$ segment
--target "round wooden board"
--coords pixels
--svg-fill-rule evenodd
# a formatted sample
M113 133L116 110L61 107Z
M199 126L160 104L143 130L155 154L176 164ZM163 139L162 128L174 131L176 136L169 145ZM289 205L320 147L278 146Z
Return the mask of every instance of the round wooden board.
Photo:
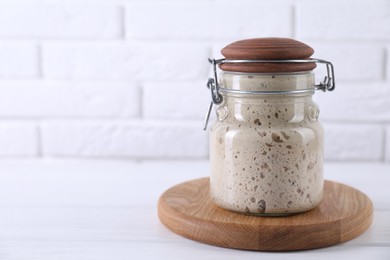
M209 177L190 181L175 186L162 193L158 203L158 212L161 222L174 232L185 237L208 244L224 247L249 250L282 251L311 249L325 247L341 243L352 239L363 233L371 225L373 217L373 207L369 198L361 192L346 185L330 181L325 181L323 202L317 207L309 212L283 217L263 217L251 216L222 209L214 205L209 195Z

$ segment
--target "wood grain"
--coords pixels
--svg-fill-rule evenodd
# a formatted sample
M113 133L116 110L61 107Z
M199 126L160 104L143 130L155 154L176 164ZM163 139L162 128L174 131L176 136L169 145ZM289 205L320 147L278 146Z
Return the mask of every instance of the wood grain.
M305 213L284 217L260 217L245 215L222 209L214 205L209 195L209 177L190 181L174 186L162 194L158 203L158 212L161 222L174 232L190 239L217 246L239 249L273 251L285 251L311 249L325 247L341 243L352 239L360 235L371 225L373 217L373 207L369 198L361 192L349 186L331 181L325 181L323 202L315 209Z
M292 39L271 37L272 38L259 38L242 40L234 42L228 45L221 50L222 55L229 60L282 60L305 59L309 59L314 52L314 50L309 46L301 42ZM317 65L314 63L229 63L225 64L221 64L220 69L227 71L232 71L252 73L268 73L287 72L308 71L314 69Z

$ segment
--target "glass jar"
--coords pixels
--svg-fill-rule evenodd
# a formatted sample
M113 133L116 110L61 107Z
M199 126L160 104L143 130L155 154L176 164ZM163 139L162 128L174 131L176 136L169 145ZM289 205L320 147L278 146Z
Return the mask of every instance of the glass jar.
M210 127L210 162L211 166L210 187L210 194L216 205L226 209L249 214L273 216L286 215L308 211L321 203L323 192L323 130L321 125L318 121L319 109L312 99L315 90L320 87L332 90L334 85L315 85L313 72L309 71L277 72L244 72L224 71L220 73L219 80L215 77L214 92L212 87L213 100L217 105L216 109L217 119Z

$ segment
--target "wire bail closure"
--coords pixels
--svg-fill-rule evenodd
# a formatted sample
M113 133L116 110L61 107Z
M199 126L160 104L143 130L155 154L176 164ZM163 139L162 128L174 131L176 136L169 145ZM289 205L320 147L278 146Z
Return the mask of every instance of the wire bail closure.
M210 116L213 104L217 105L222 103L223 99L221 92L224 93L246 94L265 95L278 95L299 94L303 93L312 92L315 90L320 90L324 92L329 91L333 91L335 88L335 83L334 68L332 63L328 61L320 59L312 58L305 60L235 60L217 59L219 60L209 58L208 60L213 67L214 78L209 78L207 83L207 87L211 93L211 101L208 108L204 121L204 126L203 130L206 130ZM310 89L285 91L252 91L232 90L221 88L218 82L217 69L217 64L232 63L312 63L314 62L320 64L326 64L327 74L322 82L314 85L314 90Z

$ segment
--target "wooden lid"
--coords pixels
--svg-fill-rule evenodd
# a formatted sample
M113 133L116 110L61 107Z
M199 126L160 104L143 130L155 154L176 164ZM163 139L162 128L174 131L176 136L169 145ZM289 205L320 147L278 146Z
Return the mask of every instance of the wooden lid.
M237 41L230 44L223 48L221 51L226 60L276 60L299 59L309 59L314 52L314 50L309 46L301 42L287 38L256 38ZM308 71L315 68L317 64L313 63L229 63L221 64L220 68L225 71L246 72L251 73L286 72Z

